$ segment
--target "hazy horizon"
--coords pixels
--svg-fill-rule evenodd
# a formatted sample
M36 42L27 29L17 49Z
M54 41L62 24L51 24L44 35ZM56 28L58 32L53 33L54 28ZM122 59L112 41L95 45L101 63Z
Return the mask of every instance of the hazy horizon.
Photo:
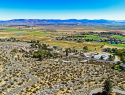
M125 0L76 0L59 0L38 0L23 0L19 1L15 0L3 0L5 1L1 1L0 6L0 20L4 20L21 19L91 19L89 20L98 19L115 20L125 20L125 10L124 12L125 6Z
M41 19L37 18L39 19L30 19L33 20L71 20L76 18L66 19ZM89 20L108 20L110 19L86 19ZM0 20L1 21L16 20L19 20L17 19L9 19L5 20ZM121 20L110 20L112 21L125 21L125 19ZM78 20L85 20L83 19L75 19ZM29 19L24 19L27 20L31 20ZM21 20L21 19L22 18L18 19Z

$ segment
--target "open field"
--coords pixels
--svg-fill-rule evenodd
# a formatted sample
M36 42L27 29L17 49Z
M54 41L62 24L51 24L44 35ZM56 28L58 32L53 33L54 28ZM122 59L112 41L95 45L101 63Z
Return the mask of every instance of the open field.
M59 94L68 95L85 95L85 93L89 93L86 95L89 95L90 92L96 88L98 88L102 87L105 80L110 77L114 88L121 89L123 92L125 89L125 81L124 72L118 71L111 69L113 65L112 63L96 61L97 60L91 60L83 58L71 57L66 57L62 56L55 59L54 58L50 59L45 59L41 61L40 61L36 58L29 57L25 57L25 51L24 53L17 51L19 52L11 52L16 46L14 45L20 45L24 47L30 47L31 43L21 42L1 42L0 57L1 62L0 63L0 88L2 95L8 94L9 92L9 95L30 95L34 94L39 95L45 94L50 95L61 95ZM40 42L48 45L62 47L70 47L70 48L74 47L78 49L83 49L84 46L88 46L89 50L98 50L102 48L99 48L105 43L91 42L83 42L79 43L71 41L58 41L54 40L54 39L57 35L57 31L56 33L50 32L45 33L37 32L31 32L27 35L16 35L15 36L13 32L1 32L1 37L14 37L18 39L24 38L22 39L27 40L40 40ZM115 47L116 49L116 46L112 46L107 44L103 46L106 47ZM96 36L92 35L94 36L90 36L91 38ZM17 46L18 50L20 47ZM54 38L49 37L51 36L54 37ZM124 48L122 47L117 47L120 48ZM31 48L34 50L36 49ZM36 35L39 34L41 35ZM6 45L9 44L11 45ZM115 81L114 79L115 76Z
M109 46L114 46L116 48L120 47L125 48L125 45L123 44L110 44L106 42L100 42L98 43L109 45L107 46L111 45Z
M50 42L52 41L45 41L45 43L53 46L65 47L69 48L73 48L74 47L79 49L83 49L84 46L88 46L89 48L89 50L94 50L95 48L100 49L101 46L102 45L95 42L89 42L79 43L73 42L69 41L71 42L67 41L56 41Z
M110 68L114 65L108 63L91 60L89 60L82 58L71 57L67 57L52 59L47 59L40 61L34 58L29 58L23 57L24 53L16 52L18 53L10 52L15 47L12 45L8 45L7 47L6 43L1 43L0 58L1 56L0 61L1 59L0 65L4 67L1 73L0 77L2 77L2 79L0 79L1 87L1 94L4 95L8 93L10 95L28 95L33 94L40 95L44 94L51 95L57 94L70 95L78 95L80 94L85 95L85 93L88 95L93 90L102 86L105 80L106 79L110 77L113 84L113 87L119 89L123 91L125 90L125 81L124 72L117 71ZM15 45L20 43L15 43ZM25 45L24 43L21 44ZM6 79L9 78L9 80ZM114 79L115 76L115 81Z
M95 27L93 28L98 29L111 30L125 30L125 27L123 26L104 26L100 27Z
M125 40L125 37L119 36L121 35L114 35L110 37L114 38L112 37L117 38L118 38L122 40Z
M83 35L87 37L75 37L73 38L77 38L88 39L104 39L100 37L97 37L97 35ZM84 36L82 35L77 35L80 36Z
M56 37L61 36L59 37L65 36L63 37L70 35L71 35L82 32L90 32L88 31L101 32L106 30L104 29L98 29L93 26L79 26L73 25L75 26L69 25L43 25L39 26L32 26L28 27L24 26L0 26L0 38L6 38L13 37L20 40L23 39L28 41L35 40L40 40L41 43L43 43L57 46L62 47L75 47L79 49L83 49L83 46L87 45L89 46L89 50L100 49L100 46L103 44L101 43L88 42L80 43L75 42L61 41L55 41L51 39L54 39ZM97 37L97 35L87 35L86 39L101 39L101 37ZM123 45L122 45L112 45L113 46L117 47L115 48L124 47ZM21 34L19 35L13 35L16 33L28 33L28 35ZM111 46L110 44L105 44L110 47ZM125 39L118 36L116 37L123 39ZM125 32L124 30L118 30L124 32ZM44 34L43 31L46 31Z

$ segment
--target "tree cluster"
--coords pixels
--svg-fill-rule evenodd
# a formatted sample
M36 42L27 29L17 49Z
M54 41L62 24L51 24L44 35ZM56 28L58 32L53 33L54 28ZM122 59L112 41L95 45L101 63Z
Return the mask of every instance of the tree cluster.
M124 63L125 63L125 49L120 49L114 48L110 49L112 48L106 48L102 50L105 52L114 53L114 55L118 55L119 56L121 61Z
M33 54L34 59L35 58L40 58L38 59L43 60L43 58L49 58L53 56L50 52L50 51L43 50L41 47L37 52Z

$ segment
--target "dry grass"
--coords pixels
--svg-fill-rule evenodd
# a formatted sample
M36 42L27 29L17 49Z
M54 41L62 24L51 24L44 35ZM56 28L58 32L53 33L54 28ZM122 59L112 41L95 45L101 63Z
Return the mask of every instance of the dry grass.
M72 48L74 47L79 49L83 49L84 46L88 46L90 48L88 49L94 50L95 48L99 49L101 45L97 43L93 42L89 42L79 43L75 42L63 41L44 41L44 43L55 46L63 47Z
M41 43L50 44L48 45L53 45L61 47L71 47L69 48L75 47L81 49L83 49L84 46L88 46L90 48L88 49L94 50L96 48L97 50L101 48L100 47L102 44L97 43L93 42L89 42L79 43L75 42L61 41L51 41L53 38L50 38L50 36L54 37L54 38L60 36L60 37L69 35L81 32L86 32L90 31L99 32L105 31L105 30L101 29L96 29L92 26L93 27L87 26L77 26L73 25L75 26L62 25L58 26L54 25L44 25L46 26L40 25L42 26L38 26L32 27L32 26L28 28L24 26L10 26L12 27L4 26L5 27L0 26L0 29L6 28L7 29L18 29L20 27L21 29L25 29L25 31L22 31L24 33L26 33L24 32L28 33L27 30L32 30L36 29L34 30L38 29L40 31L37 31L37 34L38 34L42 31L44 31L42 30L48 31L49 29L51 30L55 30L58 32L46 32L49 34L47 35L41 35L43 34L39 35L34 35L34 32L30 33L28 34L30 35L21 35L17 36L13 34L16 33L21 32L21 31L15 31L7 32L2 32L1 30L0 34L0 38L4 38L15 37L15 38L20 40L22 38L25 40L40 40ZM106 47L115 48L122 49L122 47L117 47L109 45L105 45L105 49ZM124 30L117 30L120 31L125 32ZM106 30L106 32L107 31L109 30ZM77 32L74 32L75 31Z
M106 45L102 48L112 48L123 49L123 47L119 47L108 45Z

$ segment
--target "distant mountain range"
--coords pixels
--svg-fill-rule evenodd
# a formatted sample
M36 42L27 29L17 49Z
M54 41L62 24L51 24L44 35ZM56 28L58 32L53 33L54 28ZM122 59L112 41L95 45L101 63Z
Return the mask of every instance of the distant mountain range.
M4 21L0 20L0 25L91 25L98 24L96 25L105 24L120 24L125 25L125 20L112 20L98 19L91 20L87 19L79 19L81 20L77 19L68 19L64 20L58 19L15 19L11 20L8 20Z

